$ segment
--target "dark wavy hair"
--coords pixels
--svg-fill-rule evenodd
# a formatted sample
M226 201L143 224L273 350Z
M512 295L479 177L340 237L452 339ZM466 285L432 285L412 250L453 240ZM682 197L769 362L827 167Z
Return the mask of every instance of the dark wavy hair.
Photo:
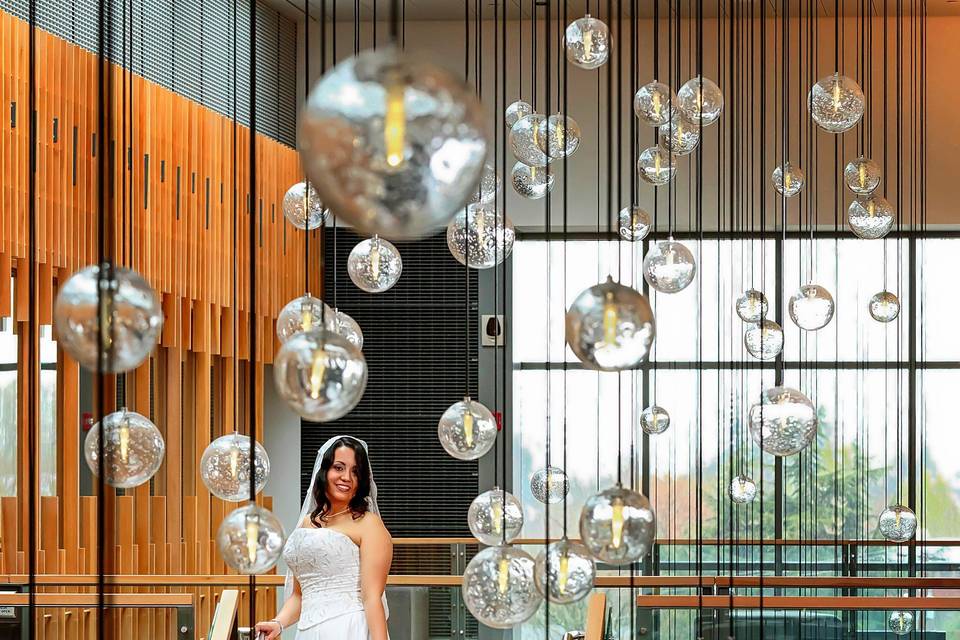
M324 454L318 473L314 481L314 498L317 505L310 517L312 524L317 527L322 527L321 517L330 511L330 501L327 495L327 474L334 463L336 451L344 446L354 451L357 469L357 489L348 506L354 520L358 519L366 513L369 507L367 499L370 493L370 466L366 450L360 442L350 437L342 437L334 442Z

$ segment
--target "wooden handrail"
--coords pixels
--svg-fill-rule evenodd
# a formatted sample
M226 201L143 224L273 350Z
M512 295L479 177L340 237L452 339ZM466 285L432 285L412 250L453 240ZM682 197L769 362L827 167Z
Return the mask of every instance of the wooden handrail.
M762 608L770 610L796 609L839 610L889 610L893 609L914 610L960 610L960 597L870 597L848 596L829 597L811 596L764 596L762 600ZM637 599L637 606L642 608L659 609L692 609L701 607L714 609L725 609L731 606L731 597L710 595L701 597L684 595L639 595ZM739 609L761 609L761 598L757 596L733 596L733 607Z
M106 594L104 599L107 606L119 608L159 608L192 607L195 601L192 594L176 594ZM37 606L48 607L98 607L100 603L98 593L66 593L62 594L36 593L34 602ZM0 593L0 606L26 606L30 604L29 593Z

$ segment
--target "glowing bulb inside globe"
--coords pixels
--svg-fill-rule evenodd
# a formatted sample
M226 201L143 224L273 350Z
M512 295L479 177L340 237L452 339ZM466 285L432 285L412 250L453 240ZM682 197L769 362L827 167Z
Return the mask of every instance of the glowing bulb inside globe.
M112 349L113 339L113 330L112 326L113 322L113 295L111 290L107 288L100 297L99 312L100 310L100 326L104 328L101 334L103 343L103 351L108 352Z
M374 241L371 246L369 257L370 259L372 280L379 280L380 274L380 264L381 260L379 239L378 236L374 236Z
M834 112L837 113L841 106L841 89L839 79L835 74L834 78L833 89L833 104Z
M861 188L866 188L867 184L867 166L865 162L861 162L858 166L858 174L859 184Z
M129 442L130 435L129 424L129 420L126 414L126 410L124 407L124 417L122 421L119 434L120 446L120 455L121 459L124 464L128 462Z
M583 39L584 51L586 55L591 55L593 50L592 43L593 30L588 29L583 32Z
M464 415L464 434L466 443L468 447L472 447L474 440L474 417L472 412L470 409L470 400L467 396L464 401L467 407L467 410Z
M310 397L315 400L319 398L321 388L323 387L325 374L327 367L327 360L326 355L323 350L318 349L315 353L312 364L310 378Z
M792 189L792 174L787 171L784 175L784 191L790 192Z
M240 452L238 447L234 445L231 448L229 456L229 461L230 473L232 478L236 479L238 475L239 459Z
M400 82L394 82L387 89L387 101L384 125L384 138L387 164L392 168L399 168L403 163L404 155L405 129L404 84Z
M896 525L899 529L900 525L901 517L901 512L902 511L898 510L896 511L895 520Z
M493 519L493 529L495 534L499 535L502 531L503 509L502 501L495 500L492 505Z
M501 557L498 567L498 589L501 594L505 594L508 588L509 574L509 560L505 557Z
M559 559L558 589L561 593L565 593L569 576L569 557L565 552Z
M258 521L254 518L248 518L246 524L246 542L248 559L251 565L256 564L258 546L259 530Z
M612 507L611 530L612 535L611 546L616 549L620 548L623 539L624 519L623 511L624 509L624 502L618 497L613 500Z
M662 102L660 94L655 91L652 95L652 109L653 113L658 119L662 118Z
M614 304L612 291L606 293L603 314L604 341L607 345L612 347L617 345L617 327L618 321L616 304Z
M312 328L312 321L313 317L311 312L305 303L302 313L302 317L301 324L303 331L310 331Z

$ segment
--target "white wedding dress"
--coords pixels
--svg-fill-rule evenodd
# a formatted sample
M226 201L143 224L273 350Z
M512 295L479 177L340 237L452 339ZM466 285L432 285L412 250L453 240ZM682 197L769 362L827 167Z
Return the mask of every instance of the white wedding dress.
M289 537L283 552L283 557L292 575L299 583L302 595L301 612L297 628L296 640L369 640L369 632L360 591L360 549L349 536L333 529L300 527L294 530Z

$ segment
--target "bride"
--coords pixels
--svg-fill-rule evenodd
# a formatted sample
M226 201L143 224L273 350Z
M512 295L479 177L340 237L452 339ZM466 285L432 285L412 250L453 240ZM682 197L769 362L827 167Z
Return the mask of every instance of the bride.
M283 554L288 570L285 589L285 602L273 620L258 623L255 628L259 637L274 640L288 627L297 624L297 640L388 640L386 604L384 590L392 559L392 540L379 516L376 488L369 462L366 442L349 436L339 436L329 439L318 452L311 485L303 505L299 526L289 536Z

